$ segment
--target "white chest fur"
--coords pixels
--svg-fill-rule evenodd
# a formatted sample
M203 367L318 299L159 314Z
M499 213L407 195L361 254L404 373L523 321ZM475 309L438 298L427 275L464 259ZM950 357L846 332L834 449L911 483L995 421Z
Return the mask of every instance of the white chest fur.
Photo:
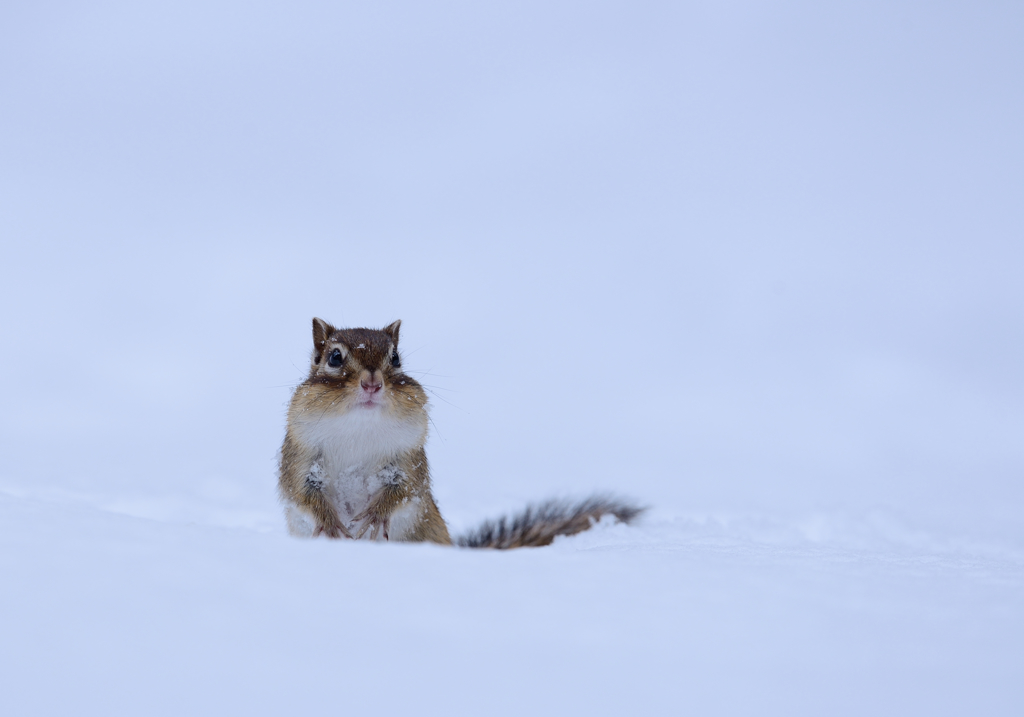
M426 431L426 426L417 421L399 420L381 409L356 408L340 415L322 417L318 420L314 417L297 419L293 425L296 436L302 443L316 450L337 470L374 467L394 461L396 457L422 445Z

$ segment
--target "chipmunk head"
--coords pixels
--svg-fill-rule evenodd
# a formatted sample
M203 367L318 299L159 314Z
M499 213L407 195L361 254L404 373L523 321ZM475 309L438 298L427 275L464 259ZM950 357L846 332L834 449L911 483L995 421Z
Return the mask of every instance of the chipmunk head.
M312 323L313 345L309 383L329 387L340 398L343 409L392 409L402 412L425 406L426 399L421 386L403 372L398 347L400 320L378 330L361 328L337 329L321 319L315 317Z
M377 465L425 444L428 429L427 396L422 386L403 372L398 347L400 321L379 330L362 328L338 329L320 319L312 319L313 347L309 377L295 389L289 408L289 431L299 443L331 451L336 458L343 456L348 465Z

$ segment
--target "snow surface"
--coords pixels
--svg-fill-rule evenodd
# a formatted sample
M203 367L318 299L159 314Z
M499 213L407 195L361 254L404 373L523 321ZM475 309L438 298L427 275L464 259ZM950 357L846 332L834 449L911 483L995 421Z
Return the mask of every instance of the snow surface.
M155 715L338 713L495 714L1024 715L1024 93L1024 7L1017 3L465 2L365 4L199 1L65 4L45 0L0 8L0 714ZM456 532L536 499L612 491L652 506L638 527L607 524L544 549L505 553L289 539L275 493L275 463L289 393L308 365L313 315L340 325L382 326L401 318L403 365L433 392L429 457L440 507Z
M5 643L3 668L7 714L272 714L317 711L327 704L358 712L379 710L431 714L634 714L640 712L750 714L1013 714L1020 706L1019 652L1023 634L1024 556L909 531L882 515L852 522L819 516L795 524L757 517L655 516L639 529L608 524L545 549L501 553L422 546L297 541L275 531L139 518L70 499L51 501L2 494Z

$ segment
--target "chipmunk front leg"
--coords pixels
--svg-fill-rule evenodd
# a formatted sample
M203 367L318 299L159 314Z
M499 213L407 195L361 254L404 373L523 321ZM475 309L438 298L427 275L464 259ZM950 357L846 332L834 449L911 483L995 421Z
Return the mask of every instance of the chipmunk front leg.
M370 540L376 540L382 532L385 540L389 540L390 522L391 517L398 508L409 501L414 495L413 489L403 472L396 467L390 466L381 471L383 482L383 486L371 499L366 509L354 517L353 521L364 521L354 538L359 539L370 529Z
M314 517L316 526L313 532L313 538L323 534L330 538L339 538L344 537L352 539L352 535L341 520L336 510L323 491L323 482L319 464L314 462L305 480L297 502Z

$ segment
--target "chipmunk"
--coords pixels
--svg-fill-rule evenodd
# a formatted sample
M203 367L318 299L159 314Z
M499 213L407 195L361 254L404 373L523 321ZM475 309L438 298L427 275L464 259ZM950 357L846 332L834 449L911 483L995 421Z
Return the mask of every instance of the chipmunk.
M400 320L380 330L361 328L337 329L319 318L312 319L313 347L309 375L295 390L289 406L286 433L280 456L279 488L290 533L294 536L406 541L428 541L440 544L502 549L550 544L556 536L580 533L606 514L628 523L642 512L641 508L604 497L594 497L576 504L553 501L529 507L513 518L486 522L478 529L453 541L433 496L425 446L428 431L427 396L422 385L404 372L398 348Z

